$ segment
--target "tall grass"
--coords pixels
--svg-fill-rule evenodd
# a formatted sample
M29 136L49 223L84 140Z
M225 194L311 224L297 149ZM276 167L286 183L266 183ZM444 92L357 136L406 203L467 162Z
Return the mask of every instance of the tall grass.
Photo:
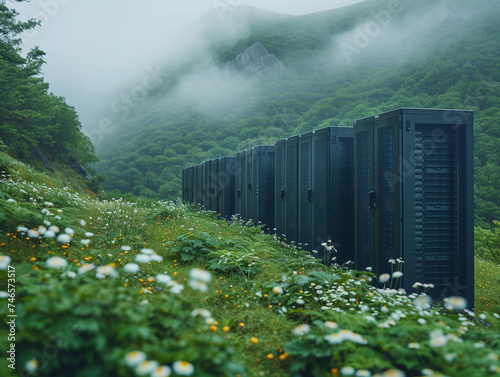
M45 180L34 172L27 174L23 167L11 170L0 184L0 214L3 218L0 245L0 308L0 316L7 318L10 302L17 316L15 372L6 358L0 359L2 376L27 375L32 371L38 376L106 376L167 375L220 376L376 376L403 375L494 376L500 371L499 352L500 344L499 265L476 257L476 291L475 312L471 311L472 304L452 297L446 304L432 303L422 291L411 292L407 295L390 288L391 281L379 285L378 278L367 271L352 271L322 264L306 252L287 245L242 222L219 220L216 215L182 203L130 203L119 199L104 201L84 196ZM15 297L8 293L8 265L15 267ZM0 349L8 349L7 327L1 327Z

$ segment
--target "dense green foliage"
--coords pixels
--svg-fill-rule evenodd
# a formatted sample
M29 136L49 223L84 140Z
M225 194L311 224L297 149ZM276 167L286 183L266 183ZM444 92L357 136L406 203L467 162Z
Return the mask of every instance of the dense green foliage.
M106 188L114 195L130 194L160 198L174 198L180 195L182 168L207 159L233 154L238 150L261 144L272 144L278 139L325 126L351 125L355 119L400 107L460 108L475 110L475 210L477 226L491 227L493 219L500 218L500 156L500 47L499 6L497 2L456 0L445 2L444 12L434 1L400 1L398 10L388 26L355 53L344 55L339 47L343 41L355 47L354 36L346 32L376 20L375 13L389 9L386 1L373 0L337 10L256 23L244 38L232 42L216 43L209 47L212 59L221 65L258 40L284 63L286 70L279 79L260 81L242 95L235 89L218 95L218 83L213 83L214 98L210 106L214 111L201 110L199 103L175 99L175 85L197 70L203 75L203 61L191 61L181 70L176 70L156 88L148 93L148 98L124 117L115 120L116 132L95 147L100 158L97 170L109 177Z
M500 371L500 356L498 264L476 257L475 312L465 309L473 305L455 296L433 306L426 293L432 287L418 286L408 295L396 290L398 275L380 284L373 273L323 265L309 253L287 245L244 222L220 220L215 213L202 211L195 206L165 202L150 204L113 200L95 200L49 182L46 177L17 162L10 168L10 176L0 182L0 208L9 207L9 224L0 223L0 315L8 319L0 329L0 347L8 355L0 359L1 376L115 376L272 377L298 376L325 377L358 376L497 376Z
M64 99L49 92L49 86L40 76L43 60L44 52L36 48L29 51L26 57L22 57L20 48L21 40L19 36L23 31L31 29L38 25L34 20L23 22L16 21L17 12L10 9L4 4L0 4L0 146L5 145L9 153L23 161L41 165L37 158L37 152L46 155L49 161L60 161L64 163L69 160L78 161L84 165L97 161L93 146L88 138L81 131L81 126L75 109L67 104Z
M494 227L494 231L489 230L476 227L475 230L475 247L476 255L486 260L491 260L499 264L500 264L500 221L493 221Z

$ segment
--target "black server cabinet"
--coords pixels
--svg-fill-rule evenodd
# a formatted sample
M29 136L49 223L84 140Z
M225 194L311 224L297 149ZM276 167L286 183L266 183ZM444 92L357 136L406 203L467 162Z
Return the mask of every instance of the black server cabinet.
M298 230L298 184L299 180L298 173L298 157L299 135L280 140L275 143L275 220L276 234L288 241L297 242Z
M235 213L245 220L247 215L246 210L247 187L246 176L246 151L241 151L236 153L235 160Z
M210 210L218 212L220 207L219 200L219 181L218 177L219 167L219 163L218 159L214 159L210 161L210 181L212 186L211 188L211 192L209 201L210 205Z
M244 200L242 201L243 211L243 216L242 214L243 219L248 220L257 221L251 218L251 199L253 195L252 178L252 149L250 148L244 151L245 155L245 176L244 180L245 186L244 185L246 192L244 196Z
M190 167L186 169L186 198L185 200L189 202L193 202L194 182L194 166L190 166Z
M188 192L189 192L187 180L188 180L187 175L187 170L190 168L184 168L182 171L182 200L185 202L189 201L188 200Z
M209 183L209 170L210 170L208 165L209 163L208 161L204 161L203 163L202 161L202 191L201 204L204 209L209 209L208 191Z
M218 188L218 206L217 211L222 216L228 219L235 214L235 157L223 157L218 160L218 172L217 176Z
M274 173L275 155L274 146L257 146L248 150L251 152L250 163L246 166L250 166L249 182L249 194L248 199L249 209L248 216L254 223L263 225L263 230L269 233L273 230L274 226Z
M313 179L312 175L313 171L313 131L305 134L299 135L298 146L298 177L301 177L298 181L298 212L297 237L296 241L305 249L310 251L313 250L320 251L320 249L313 246L314 240L312 225L313 202L312 191Z
M390 259L404 258L402 287L409 293L414 282L431 283L436 287L429 292L436 299L458 295L466 298L471 306L473 305L474 264L473 257L473 111L402 108L385 113L355 121L354 129L355 159L354 181L355 201L355 245L356 267L361 270L371 265L376 273L391 272Z
M193 203L201 205L203 204L203 195L204 191L203 176L203 164L199 164L194 166L193 171Z
M299 135L298 170L298 235L297 239L305 249L318 251L318 256L323 258L324 248L321 244L331 240L337 251L336 262L340 264L354 259L354 235L352 225L354 220L353 211L354 202L353 191L353 127L328 127L322 129Z
M195 197L196 177L196 166L191 166L188 171L188 190L187 195L188 201L192 203L196 203L195 201Z
M205 209L215 211L217 210L218 186L217 185L217 178L218 160L209 160L204 162L203 163L203 182L204 186L203 205Z

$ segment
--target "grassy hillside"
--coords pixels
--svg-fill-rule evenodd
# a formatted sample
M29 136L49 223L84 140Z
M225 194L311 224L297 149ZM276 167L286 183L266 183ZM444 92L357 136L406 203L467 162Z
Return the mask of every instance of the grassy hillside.
M389 8L386 1L374 0L335 10L297 17L272 18L253 24L236 40L213 42L207 46L208 54L197 60L188 61L179 69L165 69L171 74L126 116L117 116L114 123L118 130L96 147L101 162L96 166L97 171L109 177L104 187L115 196L173 199L180 195L181 168L212 158L233 154L239 150L259 144L271 144L278 139L325 126L350 125L355 119L400 107L461 108L475 110L475 213L477 226L492 228L492 220L500 218L500 154L500 60L498 44L500 29L497 21L500 11L499 2L466 0L428 1L399 1L397 9ZM226 76L223 65L257 40L284 63L286 70L279 79L250 83L238 76ZM243 18L245 8L234 10Z
M500 275L499 264L477 258L476 263L476 291L475 312L463 309L473 304L449 297L446 310L436 303L433 307L424 294L430 287L420 286L407 296L396 290L397 276L382 284L370 271L360 272L337 266L327 267L303 251L287 246L243 223L218 220L215 214L182 204L131 202L119 200L99 201L64 188L48 177L28 170L21 164L15 164L8 178L0 181L0 208L10 210L10 221L0 233L0 310L1 316L16 314L15 343L15 372L8 368L11 361L4 357L0 361L3 376L26 375L31 372L39 376L226 376L418 376L495 376L500 370L500 293L495 282ZM11 346L7 335L10 328L4 323L0 329L0 347L7 351Z

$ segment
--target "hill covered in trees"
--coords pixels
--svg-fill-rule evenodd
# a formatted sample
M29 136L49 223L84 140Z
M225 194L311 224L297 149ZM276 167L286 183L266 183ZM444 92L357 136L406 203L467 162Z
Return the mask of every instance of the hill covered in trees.
M33 20L21 22L16 19L18 13L0 2L0 150L43 171L49 171L66 182L70 181L90 194L89 188L98 191L98 182L91 177L86 169L89 164L97 161L92 143L81 131L81 125L75 109L66 103L65 99L49 92L49 86L41 75L44 52L36 47L23 56L21 46L21 32L37 27L37 22ZM0 169L4 171L8 170L3 164Z
M239 150L261 144L273 144L277 139L322 127L351 125L355 119L400 107L451 108L475 110L475 226L491 227L492 220L500 218L500 29L500 5L495 1L449 0L438 2L427 0L416 2L407 0L393 1L368 0L349 7L297 17L263 13L250 8L238 7L218 19L216 12L205 19L204 48L198 49L184 60L164 63L157 84L132 106L117 106L111 118L114 131L95 144L100 161L95 170L108 177L104 185L111 195L129 197L136 196L174 199L181 194L181 172L184 167L209 159L233 154ZM256 42L260 43L286 67L277 78L252 80L243 72L228 71L227 64ZM225 28L234 28L230 34ZM243 25L239 30L234 24Z

